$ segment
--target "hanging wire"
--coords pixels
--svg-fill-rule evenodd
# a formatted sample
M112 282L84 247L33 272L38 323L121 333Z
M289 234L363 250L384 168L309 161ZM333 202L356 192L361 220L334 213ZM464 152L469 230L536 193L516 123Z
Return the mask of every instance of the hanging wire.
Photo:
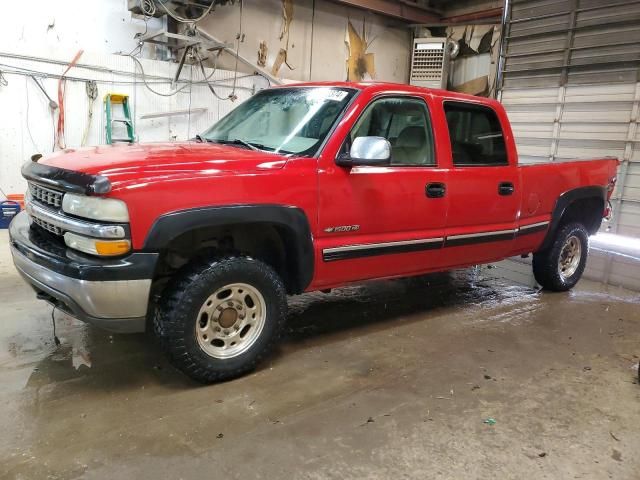
M151 17L156 13L156 9L155 4L153 0L143 0L141 3L141 9L143 13L143 19L145 26L144 32L139 32L134 35L134 39L138 39L145 36L148 32L148 23L149 17ZM138 40L136 48L135 46L128 55L139 55L142 51L144 44L142 41Z
M128 55L138 56L141 52L142 54L142 49L144 45L144 43L143 42L138 40L137 46L132 49L129 53ZM145 34L139 34L141 35L136 34L136 37L144 35Z
M151 87L147 81L146 76L143 65L138 58L132 55L125 55L130 57L134 61L136 65L140 70L143 82L146 88L155 94L160 96L167 97L171 97L184 90L191 85L189 82L186 83L174 91L169 93L165 93L159 92Z
M30 129L29 112L30 108L29 93L29 85L28 83L29 77L25 77L26 102L26 126L28 133L29 137L34 148L38 153L38 147L33 137Z
M227 97L224 97L218 94L210 83L206 82L207 85L212 94L218 99L222 101L229 100L231 99L231 96ZM198 60L201 71L204 77L207 78L203 61L198 52L195 52L195 55ZM216 71L217 67L217 59L215 64L214 62L214 68L211 74L208 78L211 78Z

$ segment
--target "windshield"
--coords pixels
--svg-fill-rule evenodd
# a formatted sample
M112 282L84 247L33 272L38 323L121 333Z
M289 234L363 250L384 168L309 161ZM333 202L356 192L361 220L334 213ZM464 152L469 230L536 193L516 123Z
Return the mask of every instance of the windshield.
M283 154L313 155L320 146L344 109L354 95L356 90L326 87L296 87L294 88L276 88L261 91L239 106L201 135L204 140L217 143L225 143Z

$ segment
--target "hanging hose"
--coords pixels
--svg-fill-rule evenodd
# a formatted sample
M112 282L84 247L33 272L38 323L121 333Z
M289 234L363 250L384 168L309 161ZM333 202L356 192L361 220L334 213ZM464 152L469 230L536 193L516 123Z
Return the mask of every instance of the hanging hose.
M57 125L57 146L62 149L65 149L64 128L64 90L65 74L76 64L83 53L83 50L79 50L60 78L58 85L58 99L59 113Z
M97 98L98 94L98 90L96 81L86 81L86 92L88 100L88 110L87 123L82 137L81 146L85 146L91 126L93 114L93 107L94 103Z

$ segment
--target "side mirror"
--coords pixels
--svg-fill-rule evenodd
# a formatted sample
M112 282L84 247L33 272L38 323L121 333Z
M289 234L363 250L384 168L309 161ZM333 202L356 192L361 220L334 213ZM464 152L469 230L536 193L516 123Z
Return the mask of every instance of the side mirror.
M348 156L344 155L338 157L336 163L341 166L376 166L389 165L391 160L391 145L388 140L382 137L373 137L359 137L354 140Z

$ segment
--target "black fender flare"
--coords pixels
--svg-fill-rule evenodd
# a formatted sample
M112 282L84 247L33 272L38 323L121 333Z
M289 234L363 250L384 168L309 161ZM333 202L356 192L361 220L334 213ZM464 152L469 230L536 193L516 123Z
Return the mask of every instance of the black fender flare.
M237 205L195 208L168 213L157 218L147 235L144 243L143 250L157 252L163 249L173 240L183 234L200 228L249 224L266 224L273 225L286 231L294 240L287 245L288 254L293 255L295 263L296 285L291 289L293 293L301 293L307 288L313 278L314 268L314 253L313 238L308 218L302 209L292 206L271 204L263 205L241 204Z
M550 226L543 242L539 250L543 250L549 247L552 243L559 227L563 216L569 206L576 201L591 198L595 198L603 201L603 206L606 205L607 195L607 188L602 186L587 186L569 190L561 194L556 202L552 215Z

